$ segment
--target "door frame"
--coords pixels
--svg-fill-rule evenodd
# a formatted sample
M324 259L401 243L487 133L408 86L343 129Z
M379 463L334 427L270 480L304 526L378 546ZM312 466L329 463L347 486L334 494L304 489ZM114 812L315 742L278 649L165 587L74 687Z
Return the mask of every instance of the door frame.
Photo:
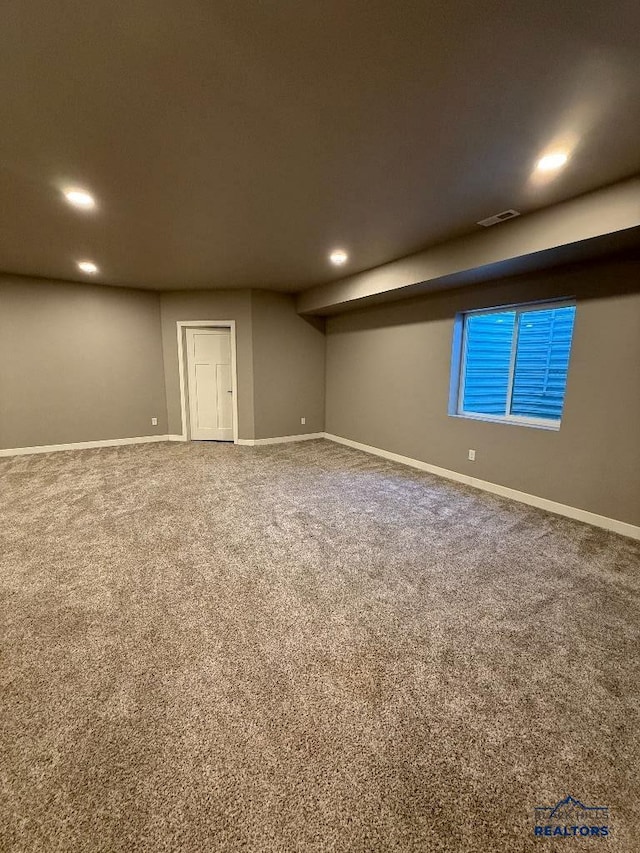
M238 393L236 347L236 320L198 320L196 321L176 321L178 352L179 383L181 410L181 429L180 440L186 441L190 440L187 410L187 387L185 365L185 333L187 328L226 328L230 329L231 371L233 398L232 412L233 428L233 443L238 444Z

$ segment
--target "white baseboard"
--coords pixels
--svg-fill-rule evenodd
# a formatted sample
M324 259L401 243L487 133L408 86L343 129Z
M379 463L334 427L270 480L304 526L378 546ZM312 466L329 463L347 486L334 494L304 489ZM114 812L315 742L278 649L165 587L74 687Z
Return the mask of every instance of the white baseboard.
M238 439L238 445L258 446L310 440L322 438L448 479L539 508L554 513L640 540L640 527L632 524L567 505L447 469L359 442L328 433L321 432L260 439ZM0 457L4 457L48 453L64 451L171 441L186 441L184 435L166 435L142 436L127 438L14 448L10 449L0 449Z
M302 441L316 439L326 438L326 434L322 432L314 433L294 435L276 437L259 439L238 439L238 444L248 446L258 446Z
M341 444L448 479L539 508L636 539L640 539L640 527L621 521L547 499L487 481L481 480L468 475L446 469L418 460L328 433L323 433L326 439Z
M0 449L0 457L16 456L56 452L70 450L76 450L117 446L149 443L164 442L172 439L167 435L155 435L153 436L143 436L127 438L80 442L52 445L46 445L8 449Z

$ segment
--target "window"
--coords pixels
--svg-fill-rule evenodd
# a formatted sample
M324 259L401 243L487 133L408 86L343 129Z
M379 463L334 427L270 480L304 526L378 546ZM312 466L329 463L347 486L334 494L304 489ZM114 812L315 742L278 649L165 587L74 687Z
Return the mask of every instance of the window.
M452 403L449 414L467 417L559 429L564 401L576 305L564 303L525 305L464 313L457 316L452 373Z

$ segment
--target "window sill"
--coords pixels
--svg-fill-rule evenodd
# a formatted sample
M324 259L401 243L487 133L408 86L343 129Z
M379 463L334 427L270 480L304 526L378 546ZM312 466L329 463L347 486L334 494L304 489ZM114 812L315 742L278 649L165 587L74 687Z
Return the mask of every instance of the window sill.
M467 420L473 420L512 426L521 426L551 431L560 431L561 421L548 421L531 419L514 417L504 417L478 414L462 413L449 413L449 416Z

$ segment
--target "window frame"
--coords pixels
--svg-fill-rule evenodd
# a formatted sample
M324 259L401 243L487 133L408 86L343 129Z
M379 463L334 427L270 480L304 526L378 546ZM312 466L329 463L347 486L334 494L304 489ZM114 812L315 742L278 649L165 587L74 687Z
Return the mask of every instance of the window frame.
M452 386L449 414L455 417L488 422L525 426L556 431L561 427L561 419L538 418L512 414L498 415L464 411L463 405L466 375L467 327L467 318L471 316L514 311L516 315L511 345L510 364L508 380L508 390L505 409L510 410L512 401L518 341L521 316L534 311L549 310L565 307L576 307L576 299L568 297L559 299L497 306L460 312L456 316L456 328L454 328L454 349L451 367L452 382L455 376L455 394ZM572 333L570 356L573 345L573 331Z

